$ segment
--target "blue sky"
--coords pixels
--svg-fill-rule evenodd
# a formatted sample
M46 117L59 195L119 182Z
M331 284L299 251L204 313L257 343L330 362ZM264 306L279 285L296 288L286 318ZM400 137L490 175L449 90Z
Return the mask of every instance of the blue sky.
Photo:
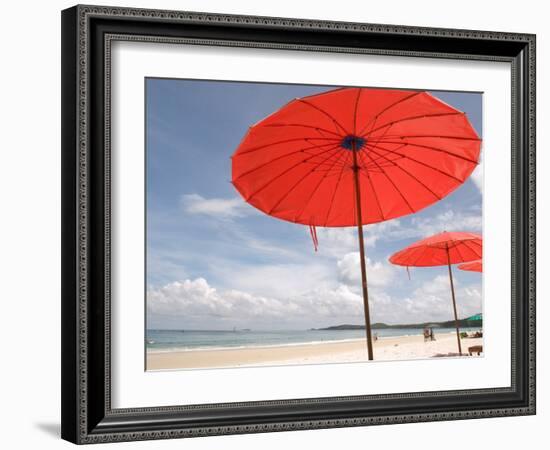
M307 227L279 220L264 214L245 203L231 184L231 156L249 127L294 98L325 91L334 87L186 80L146 79L147 207L147 324L149 328L231 329L235 326L256 329L304 329L344 323L363 323L356 229L318 229L319 251L315 253ZM482 170L482 164L463 185L441 201L415 214L364 227L373 322L404 323L452 319L452 311L447 270L443 267L412 269L410 281L404 268L392 266L387 260L391 254L416 240L443 230L481 232ZM459 315L465 317L481 311L481 275L454 269ZM478 93L430 92L466 114L481 137L482 95Z

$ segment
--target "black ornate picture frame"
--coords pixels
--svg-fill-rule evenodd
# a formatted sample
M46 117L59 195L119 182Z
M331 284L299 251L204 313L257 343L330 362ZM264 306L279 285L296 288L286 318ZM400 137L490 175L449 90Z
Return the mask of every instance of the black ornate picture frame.
M354 426L535 414L535 35L526 34L257 17L91 6L76 6L62 12L62 437L76 444L91 443ZM512 174L512 237L511 386L503 388L318 398L127 409L113 409L111 405L110 300L110 182L110 45L117 40L226 46L313 51L510 62L512 75Z

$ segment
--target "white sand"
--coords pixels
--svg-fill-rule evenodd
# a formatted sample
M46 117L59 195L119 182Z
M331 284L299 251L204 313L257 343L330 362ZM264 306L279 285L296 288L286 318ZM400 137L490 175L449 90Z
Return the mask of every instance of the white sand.
M362 339L352 341L321 343L274 347L256 347L232 349L221 349L165 352L147 352L147 370L154 370L189 368L209 368L254 366L362 362L367 360L366 342ZM374 343L374 360L399 360L422 359L437 357L458 356L456 333L436 334L436 340L424 342L423 335L381 338ZM483 345L482 338L468 338L461 340L463 356L468 357L468 347Z

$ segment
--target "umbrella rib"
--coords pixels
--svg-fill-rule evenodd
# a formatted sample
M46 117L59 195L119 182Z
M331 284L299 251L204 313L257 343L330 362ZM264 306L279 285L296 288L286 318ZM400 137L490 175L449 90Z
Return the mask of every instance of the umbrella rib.
M339 175L338 180L336 184L336 188L334 190L325 220L325 227L327 226L334 203L335 198L344 172L346 167L346 163L349 158L351 154L352 153L347 153L346 155L346 159L342 165L342 168Z
M371 119L372 125L369 131L365 134L369 136L376 125L376 124L379 118L379 115L377 115L372 121ZM382 137L386 136L390 129L391 129L391 125L387 127L381 136ZM379 139L381 138L379 137L378 137Z
M446 241L437 242L433 244L431 244L432 247L441 248L437 245L445 243L448 248L454 248L454 247L463 243L474 241L478 239L478 238L457 239L452 238ZM451 246L448 245L451 244Z
M274 210L286 199L291 192L309 176L315 171L315 167L302 177L278 200L276 204L272 206L268 213L270 216ZM331 149L335 151L331 154L320 163L317 165L319 166L332 157L340 151L338 147Z
M378 117L386 112L392 108L416 96L420 95L423 91L418 91L395 102L386 107L376 114L363 128L359 134L362 135L368 126L372 121L377 119Z
M462 253L460 250L460 246L458 243L455 247L457 252L462 260L461 262L467 262Z
M391 124L390 126L386 127L386 128L381 135L380 135L375 138L379 141L386 137L386 136L390 130L392 126ZM371 132L373 127L374 128L376 121L372 124L374 125L371 128ZM367 134L370 135L370 132ZM368 141L370 140L369 138Z
M482 251L482 242L477 243L479 242L476 241L481 240L481 238L475 238L471 239L464 241L465 243L478 246Z
M456 240L453 238L451 238L446 241L433 243L433 246L439 248L443 248L438 246L440 244L445 244L445 248L448 249L454 248L462 242L461 240Z
M477 240L475 239L470 239L472 240L467 240L463 241L464 245L471 250L477 254L478 253L477 249L470 247L470 242L474 243L473 241ZM479 245L481 247L482 247L481 244L476 244ZM481 258L481 255L478 256Z
M320 163L315 161L308 161L307 164L310 164L315 165L319 172L320 171L327 170L326 168L322 169L324 168L319 169L322 165L330 166L328 170L331 170L334 166L330 163L332 163L331 158L335 156L336 154L335 152L331 157L327 159ZM344 150L338 145L335 145L344 153L348 152ZM335 164L336 168L340 166L336 160ZM304 152L309 155L312 153ZM339 157L336 157L338 161Z
M355 103L354 113L353 122L353 131L354 135L356 134L357 118L357 113L359 101L361 95L362 89L360 88L358 88L358 92L357 97Z
M442 148L430 146L408 142L404 143L395 141L377 140L376 143L391 144L395 144L408 145L416 147L424 148L435 151L441 152L460 159L467 161L472 163L479 164L479 162L454 153L449 151ZM371 143L374 140L370 140Z
M414 262L405 262L404 260L404 264L400 264L400 265L404 265L408 267L419 267L415 265L420 259L423 255L426 250L426 247L422 246L423 247L418 247L419 249L419 255L415 260ZM403 252L405 252L408 250L404 248ZM413 257L409 257L409 261L411 258ZM412 250L413 249L408 249L410 250Z
M388 180L407 205L412 213L414 213L414 209L409 202L401 190L400 190L392 179L380 164L378 164L375 160L371 158L372 162L376 165ZM381 155L377 153L377 155L388 160L384 155Z
M397 155L396 156L394 159L391 159L385 155L381 156L379 156L376 158L371 158L373 157L369 155L369 156L374 164L378 160L385 159L386 162L390 162L392 163L400 159L404 157ZM403 147L407 145L408 144L403 144L400 146L393 150L396 151Z
M450 139L463 140L476 141L481 142L481 139L478 137L475 138L471 137L460 136L438 135L390 135L385 137L404 139L405 138L439 138ZM375 136L369 139L371 141L375 140L379 137Z
M461 112L444 113L428 114L413 116L403 118L390 122L380 125L376 128L370 130L369 134L365 135L365 137L369 137L372 133L387 127L403 122L416 120L426 118L431 118L448 116L463 115L463 112Z
M326 144L317 145L309 147L304 147L300 149L279 156L249 170L243 173L232 181L236 181L249 174L255 171L263 168L272 163L285 158L286 157L294 155L309 150L328 146L335 145L334 143L328 143Z
M264 149L273 145L288 143L292 142L303 141L309 142L309 140L318 140L331 141L334 143L338 141L337 139L333 138L323 138L313 136L315 137L304 137L288 139L274 142L257 146L247 150L248 151L241 152L234 156L239 156L251 153L255 151Z
M309 204L311 200L321 185L325 180L332 169L332 168L336 167L336 163L340 161L341 160L343 156L347 156L345 152L340 152L340 156L336 159L331 167L320 180L305 203L298 215L295 216L295 221L297 222L300 217L304 212ZM342 167L346 167L343 164Z
M346 135L350 134L333 116L321 108L315 105L310 102L303 99L295 99L298 101L305 104L318 111L324 114L330 118L336 126L340 128Z
M371 123L372 121L371 131L373 127L374 128L377 122L378 118L378 116L376 116L372 119L371 119L369 123ZM358 135L370 134L370 131L366 132L368 133L363 133L364 130L362 130L362 132ZM385 135L390 128L389 126L388 128L384 134ZM366 130L366 127L365 128Z
M415 211L403 193L397 186L395 183L384 169L384 168L379 165L376 161L372 160L374 164L378 165L377 166L392 185L407 205L412 213L416 212ZM386 159L387 160L383 155L377 154L379 156Z
M396 151L371 144L367 146L371 148L377 148L381 150L389 152L393 154L398 155L424 166L442 174L459 182L459 183L463 183L464 181L442 170L425 163L409 156ZM393 161L388 161L392 163L406 172L411 174ZM442 197L438 197L439 199Z
M373 146L372 144L368 146L372 152L384 159L392 165L398 168L409 176L422 186L439 200L443 197L438 195L430 188L407 170L399 165L394 161L388 159L386 156L379 153L373 148L379 148L384 151L390 151L381 147ZM378 165L379 169L386 173L384 168ZM430 167L432 166L427 166Z
M309 157L304 160L299 162L288 168L270 180L261 187L247 197L245 201L249 201L256 195L277 179L289 172L295 168L316 156L318 156L334 150L340 147L336 145L332 148L324 150L318 154Z
M421 258L426 252L429 247L425 246L423 246L422 245L420 254L418 258L417 257L412 265L411 263L411 266L420 267L416 265Z
M319 131L323 131L339 137L339 138L343 137L342 135L333 131L324 128L311 125L304 124L290 123L272 123L274 124L270 124L262 125L267 128L270 127L301 127L313 129Z
M468 245L467 244L471 241L476 240L474 239L469 239L465 240L461 240L460 243L458 243L452 247L455 248L456 246L457 251L461 257L463 261L461 262L468 262L459 250L459 245L461 244L463 245L472 251L477 255L477 251L474 249L473 249Z
M385 219L381 206L378 195L374 187L374 185L371 179L369 171L366 167L363 157L361 150L358 154L361 161L365 166L363 167L365 167L364 171L359 172L361 173L366 172L366 176L368 180L374 195L379 212L382 219L384 221ZM372 161L372 158L367 154L367 155Z

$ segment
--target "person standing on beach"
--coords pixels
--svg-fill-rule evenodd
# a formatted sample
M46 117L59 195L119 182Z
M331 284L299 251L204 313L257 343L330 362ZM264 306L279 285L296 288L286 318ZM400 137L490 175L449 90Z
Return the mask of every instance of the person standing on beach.
M426 326L423 331L424 341L425 343L430 337L430 331Z

